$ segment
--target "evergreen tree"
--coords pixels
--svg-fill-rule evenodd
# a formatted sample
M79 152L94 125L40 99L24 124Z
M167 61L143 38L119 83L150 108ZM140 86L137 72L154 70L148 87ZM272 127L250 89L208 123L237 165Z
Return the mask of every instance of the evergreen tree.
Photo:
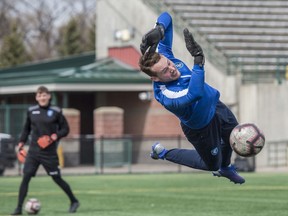
M13 23L11 29L11 33L5 36L4 36L2 45L0 53L0 67L8 67L17 65L22 64L26 62L30 59L25 47L23 43L23 37L21 33L19 31L17 27L16 23Z
M76 20L72 18L68 23L66 27L65 25L60 31L60 45L58 49L58 51L61 56L64 56L82 53L83 49L81 42L81 34Z
M85 51L92 51L96 50L96 34L95 19L93 16L93 19L91 21L91 25L89 26L88 33L88 37L87 46L85 47Z

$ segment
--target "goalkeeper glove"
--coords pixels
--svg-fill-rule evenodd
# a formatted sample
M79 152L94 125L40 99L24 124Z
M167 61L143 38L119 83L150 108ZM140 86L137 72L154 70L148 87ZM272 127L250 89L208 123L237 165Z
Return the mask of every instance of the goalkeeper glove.
M143 56L149 47L151 48L147 51L150 53L151 53L155 52L159 42L164 38L164 34L165 30L163 26L159 24L157 24L157 26L145 34L142 38L142 42L140 45L140 49Z
M37 141L37 142L40 147L40 148L44 149L50 145L52 143L57 140L57 135L55 134L50 135L52 136L46 135L44 135L40 137Z
M24 143L23 142L19 142L18 145L18 149L17 158L19 162L23 164L25 161L27 154L26 150L22 147L24 147Z
M187 49L194 58L194 64L197 64L201 66L202 67L204 65L205 61L205 59L203 51L201 47L194 39L193 35L189 31L186 27L183 31L186 47Z

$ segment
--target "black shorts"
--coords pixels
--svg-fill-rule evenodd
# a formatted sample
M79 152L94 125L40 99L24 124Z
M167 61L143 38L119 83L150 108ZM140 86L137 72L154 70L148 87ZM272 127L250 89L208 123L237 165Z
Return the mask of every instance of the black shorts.
M226 105L219 101L216 108L216 112L213 118L209 124L205 127L201 129L191 129L183 124L181 124L183 132L189 141L195 148L209 169L214 170L220 167L225 167L229 165L232 151L229 141L230 134L233 129L238 123L234 115L231 111Z
M29 152L25 161L23 172L25 174L29 174L33 176L35 176L40 164L43 166L47 174L51 176L60 176L59 162L58 155L56 154L44 154Z

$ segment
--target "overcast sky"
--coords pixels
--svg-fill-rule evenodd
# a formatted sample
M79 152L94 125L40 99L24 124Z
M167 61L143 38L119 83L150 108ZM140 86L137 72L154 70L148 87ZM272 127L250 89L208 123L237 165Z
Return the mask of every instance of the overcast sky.
M13 1L14 6L16 6L18 10L28 12L32 10L33 8L39 6L43 1L45 4L45 6L48 6L50 10L47 11L53 11L53 13L58 14L58 17L56 25L58 25L66 21L73 15L85 10L88 10L93 13L93 12L96 13L96 1L98 0L12 0L11 2ZM61 13L60 17L59 15L60 11Z

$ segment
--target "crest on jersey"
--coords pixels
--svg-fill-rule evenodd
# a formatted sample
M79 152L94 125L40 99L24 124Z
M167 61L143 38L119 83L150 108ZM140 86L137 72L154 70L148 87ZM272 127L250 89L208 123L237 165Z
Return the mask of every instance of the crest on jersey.
M47 114L50 118L53 114L53 110L48 110L47 113Z
M215 148L211 150L211 154L214 156L218 154L218 147Z
M182 68L184 64L181 62L176 62L175 65L177 69L178 69Z

